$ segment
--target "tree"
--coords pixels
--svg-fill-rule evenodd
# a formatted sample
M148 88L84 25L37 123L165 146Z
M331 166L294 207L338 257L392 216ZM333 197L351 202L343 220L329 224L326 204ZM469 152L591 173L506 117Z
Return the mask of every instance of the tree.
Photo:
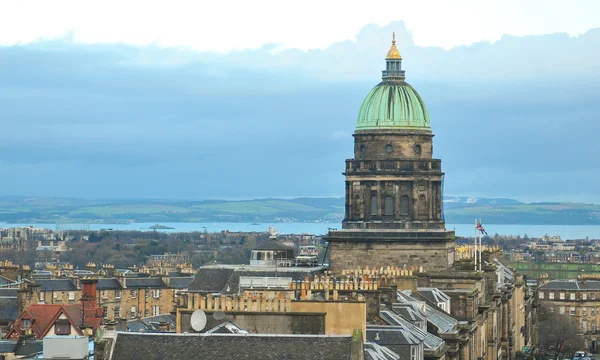
M567 310L567 314L560 314L556 312L549 311L550 308L540 307L538 314L538 322L539 344L542 348L548 352L550 350L554 351L554 358L558 359L560 354L564 354L562 356L571 358L575 351L583 349L584 345L583 338L575 317L570 315Z

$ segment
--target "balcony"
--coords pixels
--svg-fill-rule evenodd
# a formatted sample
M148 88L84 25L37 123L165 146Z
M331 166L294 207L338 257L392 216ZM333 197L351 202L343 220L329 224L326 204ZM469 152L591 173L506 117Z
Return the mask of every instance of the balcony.
M437 159L432 159L430 160L346 160L346 174L359 174L382 173L402 173L425 172L432 172L441 173L441 160Z

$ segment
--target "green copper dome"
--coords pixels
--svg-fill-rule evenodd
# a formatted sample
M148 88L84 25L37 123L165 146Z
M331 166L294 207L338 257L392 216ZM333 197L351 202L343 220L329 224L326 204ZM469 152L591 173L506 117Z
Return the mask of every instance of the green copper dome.
M425 103L413 87L403 81L383 81L373 88L366 97L360 108L357 123L357 130L376 129L401 129L430 130L430 118Z
M395 46L395 37L391 48L386 57L386 68L382 73L382 81L370 91L363 102L359 111L356 130L387 129L420 130L431 131L429 115L425 103L414 88L405 82L405 71L401 69L402 58Z

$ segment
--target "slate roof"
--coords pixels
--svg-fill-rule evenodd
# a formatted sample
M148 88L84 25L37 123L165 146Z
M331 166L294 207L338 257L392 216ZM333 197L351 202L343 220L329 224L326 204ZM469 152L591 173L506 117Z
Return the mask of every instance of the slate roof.
M364 345L364 352L365 360L399 360L400 356L396 353L384 346L379 345L368 341Z
M208 292L219 292L223 294L231 294L238 293L239 289L240 277L283 277L292 278L293 281L304 280L306 276L312 275L315 273L320 273L323 269L322 267L290 268L278 268L254 267L246 265L237 267L231 266L213 266L201 267L197 273L194 279L187 289L191 291Z
M122 287L118 280L114 278L99 278L97 284L97 289L100 290L118 289L122 289Z
M424 297L428 300L435 304L442 302L446 302L446 301L450 300L450 297L442 292L442 291L436 288L417 288L418 292Z
M18 303L16 295L13 297L0 297L0 320L8 321L12 321L16 320L19 316L18 311Z
M16 282L12 280L0 275L0 286L3 286L12 284L16 283Z
M387 322L391 325L396 326L402 326L412 333L423 342L425 351L432 351L434 352L443 347L445 343L444 340L422 329L403 318L395 314L396 308L394 311L384 310L381 311L380 316Z
M393 311L401 316L405 319L411 322L422 321L426 319L425 314L414 304L403 304L397 303L393 305Z
M278 360L282 359L293 360L315 359L326 360L350 360L352 336L302 335L215 334L170 334L164 333L158 334L118 332L110 360L138 360L187 359L191 360L210 359Z
M12 353L17 343L17 340L0 340L0 354L7 353Z
M127 278L125 283L127 288L168 288L161 278Z
M188 289L191 283L194 279L194 277L172 277L170 278L169 279L169 285L171 288L178 289Z
M39 279L35 281L41 286L40 289L42 291L73 291L77 290L72 281L68 279Z
M366 336L367 340L384 346L395 345L418 345L422 341L412 333L404 326L389 326L371 325L367 325L367 332Z
M420 301L412 296L412 291L409 290L397 291L399 303L418 303L422 306L428 322L437 327L440 332L445 333L455 333L459 321L455 319L435 306L430 305L424 301Z
M547 283L540 286L539 287L540 290L580 290L585 291L596 290L600 290L600 281L589 280L583 281L575 280L577 281L561 280L552 280Z
M140 332L140 330L149 331L159 331L159 322L168 322L171 329L176 327L176 320L174 315L168 315L160 315L131 320L127 320L127 327L128 331Z

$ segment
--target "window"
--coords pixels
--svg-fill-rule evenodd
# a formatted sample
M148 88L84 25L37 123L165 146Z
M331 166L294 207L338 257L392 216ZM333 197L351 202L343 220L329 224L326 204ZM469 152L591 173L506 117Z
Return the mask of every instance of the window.
M574 293L570 293L570 300L575 300L576 298L576 294Z
M596 332L596 325L594 321L591 325L591 332L594 333Z
M153 297L155 298L159 298L160 296L160 289L154 289L153 292Z
M107 316L108 318L108 306L103 306L102 309L103 309L103 313L102 316L106 318Z
M425 195L421 194L419 197L418 207L419 211L418 210L419 216L423 217L427 216L427 208L426 199Z
M58 298L58 293L57 292L53 292L53 298L56 299Z
M75 293L71 291L71 292L68 293L68 300L71 301L75 300Z
M596 298L596 294L595 293L591 293L590 296L590 298L591 300L595 300Z
M389 145L386 145L385 149L387 153L392 153L393 151L393 146L391 144L387 144Z
M555 310L554 307L550 307L549 309L551 313L554 313Z
M582 293L581 296L581 298L582 300L586 300L587 298L587 294L586 293Z
M373 195L371 198L371 204L370 202L371 210L371 215L378 215L378 200L377 196Z
M150 292L149 290L151 289L145 289L144 294L145 292L145 298L151 297L150 296Z
M587 322L588 321L584 320L582 322L582 331L585 332L587 331Z
M44 297L45 293L42 291L41 290L39 297L40 302L44 302L45 296Z
M559 314L563 315L565 312L565 308L564 306L560 306L559 309Z
M29 319L24 319L23 318L22 323L23 328L28 329L31 327L31 320Z
M115 299L120 299L121 297L121 290L115 290Z
M67 320L60 319L55 322L55 334L58 335L70 335L71 333L71 326L68 320Z
M582 309L582 314L583 316L587 316L587 309L588 308L584 307Z
M387 215L393 215L394 213L394 201L392 196L387 196L385 197L384 206L384 214Z
M417 346L411 346L411 360L418 360L417 355L417 350L418 352Z
M130 292L130 296L133 300L134 299L137 297L137 291L135 290L131 290Z
M544 293L543 292L539 292L539 299L544 299Z
M591 315L594 316L596 315L596 308L592 308L591 311Z
M159 305L155 305L154 307L153 305L153 316L158 316L160 313L160 307Z
M400 215L409 215L409 199L407 195L403 195L400 199Z
M133 318L135 318L137 314L137 310L135 306L131 306L130 313L131 313L130 317Z
M107 298L107 294L105 290L102 290L101 293L101 297L103 298Z
M562 291L559 295L560 300L564 300L565 298L565 293L563 292Z
M576 316L576 311L575 307L570 307L570 315L574 316L575 314Z
M115 320L120 318L120 306L115 306L114 309L114 318Z

